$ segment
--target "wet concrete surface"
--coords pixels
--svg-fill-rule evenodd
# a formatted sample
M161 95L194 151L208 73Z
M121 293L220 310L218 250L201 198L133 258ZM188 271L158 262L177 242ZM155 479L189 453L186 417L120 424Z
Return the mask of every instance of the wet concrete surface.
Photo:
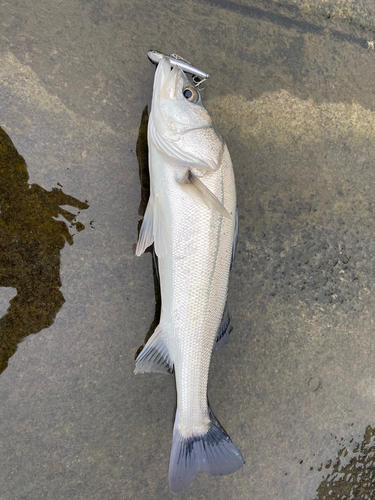
M373 31L375 27L374 4L372 0L316 0L312 1L300 0L287 0L286 4L290 7L294 5L298 7L303 13L319 15L328 18L326 19L344 20L365 29Z
M360 27L361 19L322 15L320 11L272 2L176 1L149 2L87 1L3 3L0 50L0 125L25 161L27 190L43 193L32 206L37 235L9 223L4 230L4 193L2 198L0 231L11 236L12 261L2 259L0 304L3 326L17 300L26 319L28 308L45 319L21 335L0 376L0 500L68 499L133 500L169 498L167 478L175 399L173 378L160 374L133 375L134 357L155 317L155 291L151 254L138 258L133 254L142 207L139 162L143 152L137 146L143 110L150 104L154 68L145 55L150 48L181 55L211 74L202 98L231 150L237 182L240 220L238 251L230 282L229 301L233 330L229 344L212 357L209 390L211 407L247 461L241 472L221 478L202 475L180 498L208 499L305 500L374 498L375 374L374 313L375 246L374 242L375 60L372 32ZM30 253L15 243L20 240L36 244L44 233L59 240L53 250ZM38 283L37 275L8 271L16 264L22 271L37 261L42 278ZM64 242L52 231L54 216L64 228ZM43 275L54 291L38 296ZM55 199L52 211L48 193L61 193L68 198ZM20 196L19 207L21 221L27 212ZM69 221L61 209L78 216ZM8 173L3 175L16 191Z

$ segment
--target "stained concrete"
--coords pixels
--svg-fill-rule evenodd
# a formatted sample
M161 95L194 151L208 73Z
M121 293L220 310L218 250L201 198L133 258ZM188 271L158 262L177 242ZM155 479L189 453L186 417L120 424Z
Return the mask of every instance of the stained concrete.
M28 188L40 194L42 220L37 219L37 204L28 212L20 201L20 220L27 213L37 220L38 233L4 224L4 198L1 209L3 237L12 233L13 261L22 271L37 264L41 271L60 264L60 281L48 280L55 293L39 297L36 274L20 273L1 263L1 324L22 295L23 338L0 375L0 500L41 500L152 500L173 498L168 490L167 477L175 399L173 378L160 374L133 375L134 357L157 314L151 254L136 259L133 251L147 190L144 161L144 108L150 104L154 68L145 55L150 48L178 53L211 74L202 98L231 150L237 182L240 222L238 251L230 282L229 303L233 330L229 344L213 356L208 391L213 410L247 461L241 472L222 478L201 475L181 499L321 500L325 498L373 498L375 489L372 455L375 430L374 313L375 246L374 242L375 70L374 36L360 14L353 20L319 11L322 2L288 3L222 0L141 2L67 0L63 2L2 2L0 57L0 124L25 162ZM39 238L57 217L66 237L52 253L36 251L34 262L19 241L38 247ZM53 193L62 193L77 205L63 205L56 198L52 216L46 209ZM32 327L27 307L47 319Z

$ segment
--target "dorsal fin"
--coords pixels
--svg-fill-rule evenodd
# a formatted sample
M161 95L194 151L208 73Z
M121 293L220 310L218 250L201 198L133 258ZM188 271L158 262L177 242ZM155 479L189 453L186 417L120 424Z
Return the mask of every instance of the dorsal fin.
M227 305L226 303L224 310L221 322L218 329L215 343L213 347L214 352L218 350L226 344L229 340L230 333L232 329L230 323L230 319L228 313Z
M231 270L234 264L235 254L237 246L238 241L239 223L238 212L238 208L236 205L235 224L234 235L233 240L232 255L231 259L230 270Z

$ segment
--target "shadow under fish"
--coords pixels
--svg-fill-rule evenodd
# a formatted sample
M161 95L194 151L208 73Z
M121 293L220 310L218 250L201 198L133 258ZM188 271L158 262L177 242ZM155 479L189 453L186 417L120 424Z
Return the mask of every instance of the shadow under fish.
M85 227L81 222L75 222L76 216L59 206L68 204L81 210L89 208L88 204L66 194L60 189L55 188L48 191L36 184L28 184L29 176L24 158L19 154L6 132L0 127L0 287L16 287L17 294L10 302L10 306L5 314L0 320L0 374L6 369L10 357L15 353L18 344L26 337L52 325L55 317L65 301L60 289L61 285L60 274L60 251L66 244L73 245L73 237L66 222L54 219L61 215L78 231L82 231Z
M150 180L148 160L148 144L147 139L148 117L148 106L146 106L143 111L141 119L136 147L136 153L139 166L139 175L141 187L141 199L138 211L138 215L144 216L149 198L150 194ZM144 339L144 345L140 346L135 355L135 360L142 349L152 335L159 323L161 311L161 296L159 279L158 274L158 267L157 258L154 251L154 244L145 251L152 254L152 261L154 282L155 302L155 311L154 318ZM138 226L138 234L142 225L142 220L140 220Z

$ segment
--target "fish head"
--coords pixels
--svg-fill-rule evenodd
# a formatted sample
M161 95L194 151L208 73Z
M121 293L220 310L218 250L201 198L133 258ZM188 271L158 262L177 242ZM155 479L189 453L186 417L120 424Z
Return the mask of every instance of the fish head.
M216 129L208 112L204 106L198 89L189 81L182 69L177 66L172 67L169 58L164 57L158 65L155 75L151 116L152 121L149 142L153 142L159 151L179 162L184 166L193 167L204 170L215 170L220 167L224 146L224 142L220 134Z

